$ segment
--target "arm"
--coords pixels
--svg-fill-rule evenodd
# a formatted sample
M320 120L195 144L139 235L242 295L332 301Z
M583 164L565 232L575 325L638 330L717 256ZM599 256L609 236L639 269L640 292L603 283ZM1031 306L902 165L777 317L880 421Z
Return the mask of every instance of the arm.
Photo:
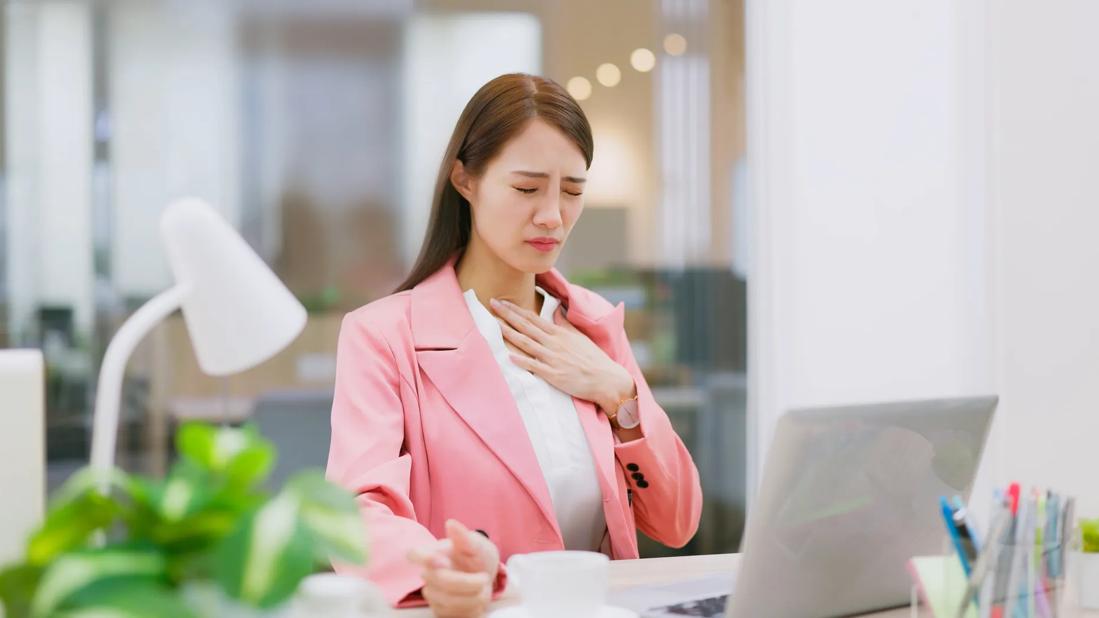
M409 496L412 458L402 447L404 440L404 409L401 396L402 384L393 352L384 338L349 316L343 321L338 342L336 384L331 418L332 430L327 476L356 494L368 535L372 542L366 566L335 565L337 572L354 574L368 578L380 587L388 602L394 605L425 605L418 591L423 587L422 568L407 559L409 550L437 543L435 536L419 522ZM496 589L502 588L504 577L501 572Z
M702 493L697 470L690 454L674 430L665 412L655 400L624 335L620 360L629 377L616 387L609 389L607 395L599 405L605 410L636 394L641 424L634 429L616 429L615 455L633 492L633 506L638 528L648 536L670 547L682 547L693 537L698 528L702 503Z

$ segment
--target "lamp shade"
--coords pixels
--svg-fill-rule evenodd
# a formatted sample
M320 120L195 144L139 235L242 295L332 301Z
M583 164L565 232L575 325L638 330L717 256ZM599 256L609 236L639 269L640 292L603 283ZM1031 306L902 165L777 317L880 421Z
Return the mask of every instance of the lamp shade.
M168 260L176 281L185 291L182 300L183 316L201 369L209 375L222 376L246 370L270 358L294 340L304 328L307 316L303 306L232 227L208 204L198 199L186 198L171 203L161 217L161 229Z

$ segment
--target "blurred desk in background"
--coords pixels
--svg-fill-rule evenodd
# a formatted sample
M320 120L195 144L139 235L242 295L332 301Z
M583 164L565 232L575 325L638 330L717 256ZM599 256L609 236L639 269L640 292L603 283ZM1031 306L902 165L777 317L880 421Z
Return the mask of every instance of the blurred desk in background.
M149 415L144 435L153 475L163 473L169 462L169 439L173 422L192 420L238 423L252 419L258 406L266 401L285 400L302 404L303 414L312 416L301 421L328 427L328 408L322 419L314 418L318 406L330 407L334 383L337 340L343 312L310 313L302 334L282 352L270 360L245 372L226 378L217 378L206 375L199 368L181 316L176 315L160 324L143 346L145 362L133 363L135 373L144 368L149 384ZM325 465L323 459L316 465Z

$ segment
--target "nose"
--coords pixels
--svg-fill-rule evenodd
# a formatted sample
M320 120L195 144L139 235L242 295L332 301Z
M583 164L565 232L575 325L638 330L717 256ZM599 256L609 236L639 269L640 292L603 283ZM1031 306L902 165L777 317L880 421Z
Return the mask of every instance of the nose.
M537 226L551 230L556 229L562 226L561 207L561 199L558 191L541 201L535 213L533 221Z

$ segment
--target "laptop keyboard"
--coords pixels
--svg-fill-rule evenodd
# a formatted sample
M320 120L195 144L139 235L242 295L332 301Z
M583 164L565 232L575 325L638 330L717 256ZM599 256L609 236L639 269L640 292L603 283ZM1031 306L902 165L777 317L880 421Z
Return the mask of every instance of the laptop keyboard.
M718 618L724 615L727 600L729 595L724 595L694 600L658 608L656 610L672 615L683 616L692 616L708 618Z

